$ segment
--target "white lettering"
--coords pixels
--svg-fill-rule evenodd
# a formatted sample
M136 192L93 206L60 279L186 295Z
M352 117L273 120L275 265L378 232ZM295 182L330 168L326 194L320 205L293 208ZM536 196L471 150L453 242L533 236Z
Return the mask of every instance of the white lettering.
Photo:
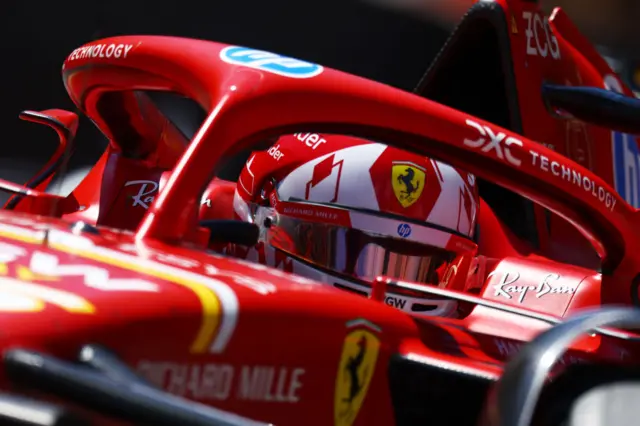
M546 57L548 53L548 48L546 36L543 43L541 44L538 30L540 27L544 32L544 25L543 20L539 14L534 14L534 21L533 28L536 45L538 53L543 57Z
M155 193L159 187L159 183L154 181L146 180L135 180L133 181L127 181L124 186L126 187L134 185L141 185L136 195L132 196L133 204L132 202L132 207L140 206L147 210L155 198ZM201 201L201 205L211 207L211 199L203 195Z
M550 172L554 175L580 188L589 193L602 203L612 212L617 201L614 195L601 186L588 175L583 175L578 171L560 163L557 161L551 160L546 156L540 154L534 150L530 150L531 160L532 166L536 167L545 172Z
M525 11L522 15L526 22L526 28L525 32L526 38L526 51L527 55L533 56L537 56L537 52L535 47L533 45L533 28L532 30L533 25L532 14L531 12Z
M293 135L300 141L305 143L306 146L310 147L314 150L320 145L327 142L316 133L297 133Z
M573 294L576 289L577 285L552 285L549 281L557 282L560 278L560 274L550 273L545 275L541 280L538 285L512 285L519 279L520 275L518 272L513 273L504 272L498 283L494 285L494 296L501 296L512 300L512 295L519 294L518 303L522 303L529 291L535 291L535 298L540 298L548 294ZM488 275L492 276L496 273L495 271Z
M540 167L543 171L548 172L549 170L548 165L549 167L549 159L545 156L540 156Z
M558 41L549 26L548 20L539 14L526 11L522 15L526 22L526 28L525 32L526 38L526 54L530 56L540 56L545 58L549 55L556 60L560 59L561 54Z
M463 140L464 145L476 149L481 148L481 152L495 151L496 155L499 159L504 160L513 165L520 166L522 161L513 155L509 147L514 145L520 147L524 146L521 141L513 137L508 137L505 133L499 132L497 133L487 126L483 126L473 120L467 119L466 124L479 132L480 136L477 140L467 139Z
M272 157L277 161L284 157L284 153L283 153L279 150L280 144L273 146L268 150L268 154Z
M640 207L640 149L637 142L638 138L634 135L611 130L611 142L613 150L614 186L616 191L632 206L636 208ZM604 78L604 87L608 90L623 94L624 92L622 84L617 76L613 74L607 74Z
M536 166L536 160L538 159L539 155L538 153L534 151L530 151L530 153L532 156L532 165L535 166Z
M132 44L96 44L98 45L85 46L75 49L68 57L67 61L71 61L89 58L127 58L128 55L133 46Z
M85 314L94 312L95 308L89 301L73 293L43 285L19 280L3 276L0 288L0 312L39 312L45 309L46 305L52 305L71 313L81 313Z

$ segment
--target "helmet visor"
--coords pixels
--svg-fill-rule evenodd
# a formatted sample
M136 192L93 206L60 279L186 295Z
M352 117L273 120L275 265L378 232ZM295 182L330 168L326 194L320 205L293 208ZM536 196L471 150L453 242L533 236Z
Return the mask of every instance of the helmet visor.
M278 214L265 235L268 243L292 256L322 268L344 276L348 276L371 282L379 275L417 282L437 285L446 269L456 257L456 253L432 246L394 238L356 229L329 224L307 221Z

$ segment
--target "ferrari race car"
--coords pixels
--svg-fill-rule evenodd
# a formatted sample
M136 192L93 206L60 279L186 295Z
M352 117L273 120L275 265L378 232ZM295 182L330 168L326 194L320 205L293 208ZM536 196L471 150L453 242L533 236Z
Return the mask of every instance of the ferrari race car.
M532 0L480 1L469 10L416 89L409 93L315 64L249 48L206 41L156 36L125 36L93 41L73 51L63 64L63 81L73 102L111 140L107 150L81 183L67 197L45 191L55 171L63 171L77 128L77 114L60 110L22 113L22 118L52 126L62 141L50 163L24 186L2 181L2 189L14 193L0 213L0 309L4 391L0 413L6 420L31 410L30 424L65 424L72 411L102 425L118 421L149 424L257 424L354 425L477 424L490 387L501 377L505 362L541 332L588 307L638 304L640 280L638 144L640 106L629 90L559 8L547 19ZM478 226L473 238L456 240L475 254L472 284L463 273L452 276L450 285L437 286L378 276L368 298L255 262L230 257L215 251L226 244L252 246L260 236L255 224L234 220L232 205L236 183L218 178L220 167L245 150L269 148L274 139L293 136L305 150L331 146L334 135L373 140L449 164L476 176L479 191ZM638 334L596 324L564 353L559 367L596 361L625 365L638 358ZM151 92L174 92L198 104L207 117L190 139L155 105ZM457 301L467 307L464 316L448 318L405 311L396 301L408 295ZM547 425L564 406L551 399L538 407ZM398 238L409 240L414 223L398 221ZM311 203L303 214L322 217L326 212ZM274 162L291 154L269 149ZM464 410L449 405L464 395Z

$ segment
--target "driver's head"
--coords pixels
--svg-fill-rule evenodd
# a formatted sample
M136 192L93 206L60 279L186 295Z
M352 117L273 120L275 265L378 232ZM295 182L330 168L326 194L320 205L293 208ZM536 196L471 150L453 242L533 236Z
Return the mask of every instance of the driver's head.
M234 199L234 211L242 220L256 223L262 230L261 244L248 252L237 246L230 247L230 254L253 259L273 266L288 267L290 271L348 290L368 294L372 280L381 275L422 283L460 289L466 278L468 263L475 253L476 247L472 240L475 226L478 201L474 176L433 160L381 144L350 137L309 133L301 133L280 138L270 149L252 154L240 175ZM426 299L413 294L396 294L387 296L387 302L411 312L435 315L448 315L455 311L455 301Z

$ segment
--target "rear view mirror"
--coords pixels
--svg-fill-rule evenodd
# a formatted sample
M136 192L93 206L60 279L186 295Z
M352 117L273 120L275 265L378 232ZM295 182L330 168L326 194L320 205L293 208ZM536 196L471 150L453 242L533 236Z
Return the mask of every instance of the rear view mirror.
M5 204L4 208L11 210L26 196L35 195L44 192L54 176L71 153L72 144L76 134L79 120L77 114L72 112L60 109L51 109L42 111L33 111L27 110L20 113L19 118L23 120L46 125L56 131L59 141L58 146L53 155L49 160L23 187L0 179L0 190L13 193L15 194Z
M578 119L614 130L634 134L640 134L640 99L630 97L605 89L593 87L582 87L545 84L542 88L542 96L549 105L555 108L566 111Z

